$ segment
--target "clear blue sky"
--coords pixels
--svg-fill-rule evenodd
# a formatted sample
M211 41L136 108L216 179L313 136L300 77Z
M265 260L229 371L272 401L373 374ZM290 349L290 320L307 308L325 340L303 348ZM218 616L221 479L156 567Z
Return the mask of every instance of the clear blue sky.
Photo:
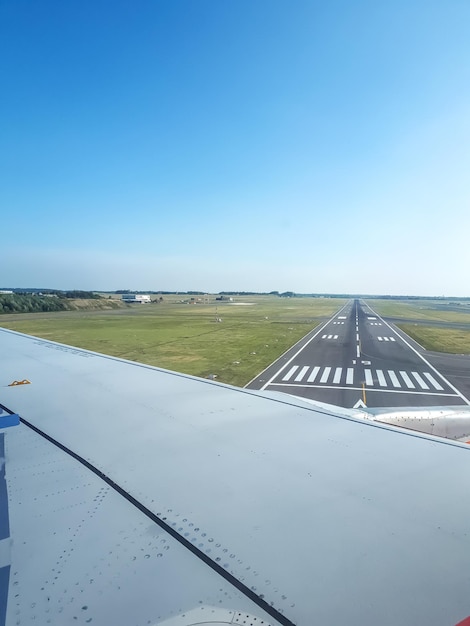
M0 286L94 289L231 290L374 293L470 296L470 2L466 0L369 0L65 0L0 0L0 187L1 243Z

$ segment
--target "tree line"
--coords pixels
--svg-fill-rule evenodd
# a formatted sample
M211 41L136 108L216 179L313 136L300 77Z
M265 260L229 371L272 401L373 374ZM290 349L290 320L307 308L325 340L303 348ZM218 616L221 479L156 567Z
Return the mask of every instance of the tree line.
M55 297L26 294L18 294L0 294L0 314L36 312L46 312L67 310L68 307L62 299Z

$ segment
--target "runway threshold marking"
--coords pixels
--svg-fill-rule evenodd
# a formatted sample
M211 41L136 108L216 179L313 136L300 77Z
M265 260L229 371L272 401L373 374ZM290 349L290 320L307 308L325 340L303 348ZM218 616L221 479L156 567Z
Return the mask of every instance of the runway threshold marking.
M418 373L419 372L411 371L412 375L416 380L422 389L429 389L429 387L424 381Z
M299 366L296 365L292 367L291 368L283 378L282 380L285 381L289 381L292 376L298 368Z
M446 398L456 398L456 393L443 393L428 391L429 392L414 390L416 391L408 390L385 389L376 387L367 387L367 394L375 392L382 393L401 394L412 395L416 397L428 396L432 396ZM317 384L311 385L304 384L286 383L278 382L271 385L272 387L312 389L320 389L360 391L362 393L363 389L362 386L351 386L349 387L337 385L321 385Z
M470 405L470 400L451 383L421 354L388 323L384 319L379 317L386 326L410 349L441 379L468 405ZM363 303L373 314L374 312L371 307L367 303Z
M387 383L384 375L382 370L378 369L377 368L376 372L380 387L381 386L386 387L387 385Z
M339 384L341 379L342 368L341 367L337 367L334 374L333 383L335 384Z
M406 371L401 371L399 372L405 382L406 386L411 389L414 388L415 388L415 386L408 375Z
M307 382L314 382L317 375L320 369L320 367L319 366L315 366L312 371L307 380Z
M315 332L309 340L303 344L301 348L295 353L293 355L259 390L265 390L280 373L307 347L325 328L337 314L337 313L332 317ZM270 365L254 379L248 383L248 385L259 377L262 373L272 366ZM349 305L349 301L340 309L339 314ZM290 351L292 347L287 350L285 354ZM301 338L300 342L304 341ZM278 358L282 358L282 356Z
M332 376L330 383L339 385L343 382L347 385L353 385L355 376L359 383L363 382L368 388L389 387L400 390L404 385L409 389L414 389L418 392L430 389L430 384L436 391L446 391L429 372L407 371L401 370L397 372L393 370L372 369L369 362L363 362L370 367L361 368L326 366L294 365L287 371L280 381L271 383L275 385L289 382L292 384L305 382L310 384L315 382L320 374L319 383L327 383Z
M431 383L435 388L440 390L444 390L442 386L438 383L430 373L426 372L423 373L423 374Z
M392 382L392 385L397 388L401 388L401 385L394 371L392 370L387 370L389 375ZM441 389L443 390L442 386Z
M297 375L294 380L296 382L301 381L308 370L309 368L309 366L304 366Z

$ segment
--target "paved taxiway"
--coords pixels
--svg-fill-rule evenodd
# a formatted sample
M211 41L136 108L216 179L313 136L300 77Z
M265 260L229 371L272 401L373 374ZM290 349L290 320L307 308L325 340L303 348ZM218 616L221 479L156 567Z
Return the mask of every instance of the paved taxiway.
M459 389L442 375L434 365L421 354L416 344L402 332L398 332L377 314L363 301L354 300L349 302L328 321L311 332L250 383L247 388L282 392L350 408L364 404L369 407L468 405L470 402Z

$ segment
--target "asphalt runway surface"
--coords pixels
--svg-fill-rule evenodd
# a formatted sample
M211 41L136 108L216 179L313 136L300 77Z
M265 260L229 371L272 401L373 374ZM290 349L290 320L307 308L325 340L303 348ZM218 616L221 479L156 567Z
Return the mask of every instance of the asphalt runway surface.
M469 358L465 363L449 355L438 355L432 352L432 361L421 347L404 333L396 329L377 314L362 299L349 302L330 319L307 335L246 386L250 389L275 391L349 408L372 407L420 407L469 405L470 380L467 373L464 384L454 375L450 381L445 375L445 371L468 371Z

